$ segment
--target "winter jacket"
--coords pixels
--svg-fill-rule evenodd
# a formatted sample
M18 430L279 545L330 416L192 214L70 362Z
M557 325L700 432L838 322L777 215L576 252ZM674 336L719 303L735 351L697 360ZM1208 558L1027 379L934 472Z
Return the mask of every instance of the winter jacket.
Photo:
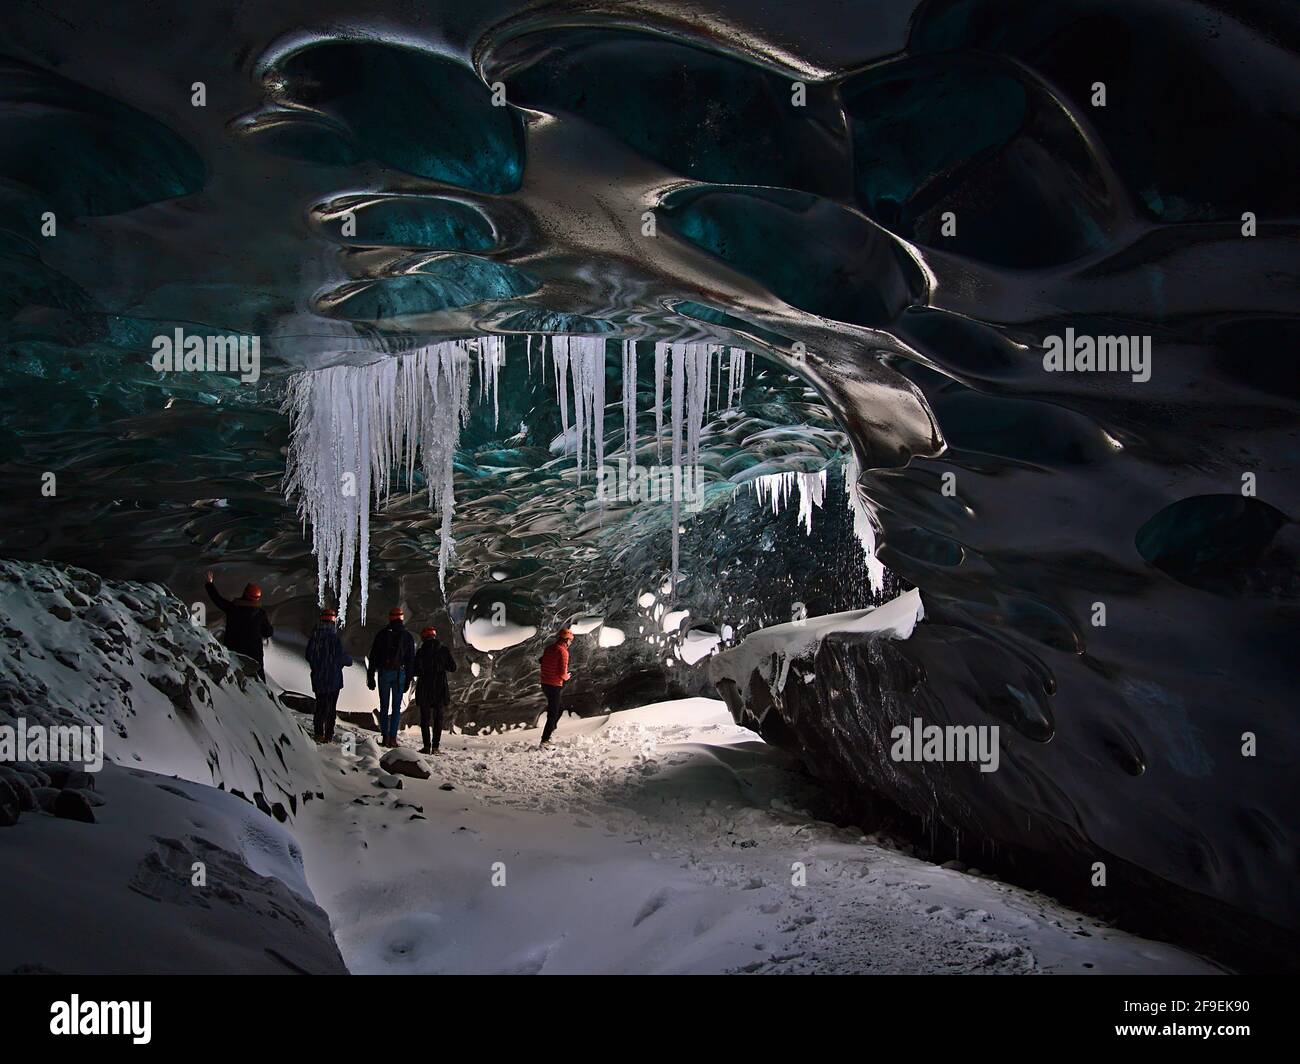
M342 690L343 686L343 668L353 665L353 660L344 649L335 624L330 622L319 622L313 630L306 647L306 659L311 669L311 685L314 692L325 693Z
M392 621L375 636L367 661L368 681L373 683L378 672L392 670L404 672L408 682L412 679L415 654L414 638L401 621Z
M266 613L261 607L242 599L233 601L225 599L217 590L213 583L206 583L205 588L210 600L225 614L225 626L222 642L228 649L246 656L261 664L263 660L263 640L272 638L273 628Z
M457 671L457 665L448 648L435 638L424 639L416 654L415 663L416 688L415 695L417 705L424 708L447 705L450 700L447 673Z
M557 642L546 648L541 658L540 682L544 685L561 686L570 678L568 670L569 656L568 647L562 642Z

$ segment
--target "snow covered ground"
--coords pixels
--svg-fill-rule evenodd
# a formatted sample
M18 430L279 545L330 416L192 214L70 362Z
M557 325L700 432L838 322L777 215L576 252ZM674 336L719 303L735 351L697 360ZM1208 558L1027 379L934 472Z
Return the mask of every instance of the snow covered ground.
M75 974L227 974L344 973L343 963L331 938L327 916L313 903L305 882L299 848L287 829L249 803L212 787L109 763L95 777L93 824L30 811L0 834L0 907L6 919L0 938L0 971Z
M978 875L921 862L890 844L820 820L826 796L779 751L733 723L721 702L692 698L591 719L565 718L551 748L537 751L537 729L487 736L447 735L439 758L415 755L416 730L404 733L408 761L428 765L430 779L388 775L369 733L342 726L347 746L314 746L307 718L283 709L162 587L106 580L79 569L0 561L0 604L12 622L0 634L0 723L102 724L109 763L84 792L93 814L69 819L29 796L16 823L0 831L0 908L23 930L0 948L0 970L117 971L338 971L339 959L325 931L324 909L344 962L353 972L1207 972L1215 967L1182 951L1114 931L1040 896ZM817 637L814 624L742 644L780 674L791 640ZM267 667L287 688L306 688L300 654L276 646ZM344 708L373 708L361 670L353 669ZM902 604L861 623L914 623L920 604ZM205 865L206 884L190 880L197 860Z
M380 749L358 732L354 757L338 746L321 748L327 800L310 803L294 823L312 893L328 913L343 957L353 972L621 973L800 972L1132 973L1213 972L1217 967L1183 951L1116 931L1041 896L979 875L921 862L888 843L816 819L824 796L782 754L732 722L722 702L692 698L584 720L566 716L550 750L537 751L538 731L479 737L445 735L442 755L423 759L433 771L428 781L405 777L399 790L379 766ZM419 743L414 729L402 741Z

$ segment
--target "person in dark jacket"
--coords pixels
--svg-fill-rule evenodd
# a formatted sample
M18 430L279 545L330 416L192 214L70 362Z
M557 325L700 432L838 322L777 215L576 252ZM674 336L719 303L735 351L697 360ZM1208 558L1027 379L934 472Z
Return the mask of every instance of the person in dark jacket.
M317 742L332 742L334 738L337 701L343 686L343 669L352 665L353 660L344 649L337 631L337 611L326 607L312 632L306 647L306 658L311 670L311 684L316 705L313 723L314 737Z
M404 611L399 607L393 607L389 613L389 624L375 636L367 663L367 680L369 689L374 690L378 679L380 698L380 721L383 745L387 747L396 747L401 713L402 698L414 677L415 646L413 635L403 625Z
M570 679L569 668L569 647L573 640L573 632L566 627L558 633L556 639L544 652L540 660L540 681L547 705L545 725L539 748L547 746L562 714L561 695L564 683Z
M225 614L225 625L222 642L230 650L252 659L256 663L258 677L265 682L265 674L263 660L263 641L272 638L273 628L266 613L260 605L262 590L255 584L248 582L240 599L232 601L225 599L215 588L213 571L207 571L205 589L210 599Z
M448 648L437 639L435 627L429 626L421 631L421 644L415 656L415 698L420 714L420 724L423 743L421 753L438 753L443 724L444 710L450 701L447 673L456 671L457 665Z

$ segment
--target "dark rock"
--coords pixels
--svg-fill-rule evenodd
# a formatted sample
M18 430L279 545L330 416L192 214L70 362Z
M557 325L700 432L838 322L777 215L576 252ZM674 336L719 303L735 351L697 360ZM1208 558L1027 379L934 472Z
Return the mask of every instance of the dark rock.
M1138 726L1134 706L1079 702L1048 690L1040 674L997 640L933 618L917 625L910 638L902 641L859 633L830 633L810 656L792 660L785 686L774 692L766 677L752 672L749 684L737 683L732 662L747 662L742 649L715 657L710 669L736 721L798 754L811 774L837 790L864 821L912 836L936 860L978 855L980 865L1004 878L1037 887L1151 935L1185 942L1216 955L1281 964L1299 942L1291 930L1262 915L1258 892L1282 888L1285 877L1264 877L1243 894L1244 885L1215 874L1218 862L1231 858L1234 867L1269 863L1269 856L1243 852L1277 831L1242 832L1239 820L1220 826L1201 803L1173 804L1142 800L1152 775L1135 775L1108 752L1107 734L1127 734ZM915 717L931 726L1000 726L997 771L983 772L972 762L893 760L894 727L909 727ZM1181 792L1214 786L1200 772L1199 740L1190 737L1164 751ZM1105 861L1109 875L1104 897L1086 888L1093 861ZM1154 711L1168 712L1168 705L1153 701Z
M0 827L7 826L12 826L17 823L22 811L22 803L17 792L7 779L0 779Z
M419 779L428 779L432 773L420 755L404 748L397 748L386 751L380 762L381 767L387 772Z
M66 622L70 621L74 615L71 608L62 604L55 604L48 607L48 612L60 620Z
M7 766L0 766L0 779L7 783L14 791L17 797L22 811L31 811L37 808L37 804L29 778Z
M33 788L33 796L39 808L46 812L52 812L54 803L58 796L63 792L56 788L45 786Z
M40 766L49 779L50 785L57 788L94 789L94 776L78 766L69 764L53 762L43 762Z
M57 817L87 823L95 823L95 817L90 804L83 794L76 790L61 790L53 802L50 811Z
M305 713L314 713L316 705L315 699L311 696L295 692L285 691L278 695L279 701L287 708L294 711Z
M442 783L438 789L446 791L451 791L455 789L451 783Z
M51 781L49 775L33 763L20 761L6 767L29 778L30 786L51 786Z
M357 727L377 733L380 731L377 716L374 711L345 711L339 710L336 715L338 721Z

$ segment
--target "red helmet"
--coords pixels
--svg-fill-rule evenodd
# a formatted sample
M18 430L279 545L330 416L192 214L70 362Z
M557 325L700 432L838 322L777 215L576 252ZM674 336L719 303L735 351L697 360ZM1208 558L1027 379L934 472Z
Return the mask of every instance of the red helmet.
M319 619L322 621L337 621L337 609L326 607L328 608L323 609Z
M558 638L564 640L572 640L574 635L571 629L565 628L558 633Z
M436 629L432 626L426 626L420 633L422 639L434 637L436 634Z
M262 596L262 592L259 586L253 583L247 583L243 592L243 599L252 602L259 602Z
M388 618L390 621L395 620L404 620L404 610L399 606L394 606L389 610Z

